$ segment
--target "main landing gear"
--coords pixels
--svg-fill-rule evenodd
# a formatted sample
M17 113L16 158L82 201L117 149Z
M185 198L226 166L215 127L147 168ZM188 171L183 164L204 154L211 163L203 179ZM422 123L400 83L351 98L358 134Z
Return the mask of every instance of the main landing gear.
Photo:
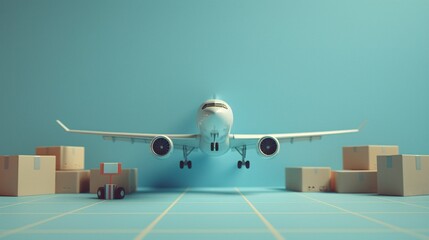
M189 170L190 169L192 168L192 161L188 160L188 155L189 157L190 153L196 148L192 147L188 150L188 148L187 146L183 146L183 152L184 160L181 160L179 165L180 169L182 169L186 166L187 166Z
M250 161L247 161L245 160L246 156L246 146L244 146L246 145L242 146L241 150L238 148L237 147L235 148L240 155L242 156L242 160L238 161L237 164L238 169L241 169L243 165L244 166L248 169L250 168Z

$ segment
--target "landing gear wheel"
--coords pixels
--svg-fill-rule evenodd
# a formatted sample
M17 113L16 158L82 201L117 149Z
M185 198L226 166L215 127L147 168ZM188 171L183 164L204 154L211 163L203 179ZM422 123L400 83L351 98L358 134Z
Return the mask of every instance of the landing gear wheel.
M210 147L211 151L214 151L214 143L211 143Z
M248 161L245 162L245 166L248 170L250 167L250 162Z
M238 161L237 164L238 169L241 169L242 167L242 163L243 165L242 161Z
M188 169L191 169L192 167L192 161L188 161L187 164Z
M105 188L103 187L99 187L97 191L97 195L98 199L105 199Z
M215 143L215 150L218 151L219 151L219 143Z
M125 189L122 187L120 187L116 189L114 194L114 198L117 199L123 199L125 196Z
M180 165L179 163L180 169L182 169L184 168L184 161L180 161Z

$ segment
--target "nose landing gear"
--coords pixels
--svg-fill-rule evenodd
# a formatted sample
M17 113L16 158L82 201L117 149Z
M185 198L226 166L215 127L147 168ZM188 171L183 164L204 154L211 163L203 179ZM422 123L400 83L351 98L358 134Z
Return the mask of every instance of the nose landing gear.
M219 151L219 144L216 140L217 137L219 137L219 133L211 133L212 138L213 136L213 141L210 145L210 150L213 151Z

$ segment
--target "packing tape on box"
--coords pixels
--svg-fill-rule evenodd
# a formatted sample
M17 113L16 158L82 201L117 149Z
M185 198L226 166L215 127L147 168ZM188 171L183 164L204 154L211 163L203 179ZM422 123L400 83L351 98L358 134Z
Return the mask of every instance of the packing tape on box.
M421 156L416 156L415 158L416 170L421 170Z
M34 162L33 160L34 164L34 170L40 170L40 158L41 157L37 156L35 157L34 158Z
M386 159L386 168L392 168L393 167L392 156L387 156Z
M9 156L5 156L4 159L4 167L3 165L4 169L4 170L8 170L9 166Z
M102 175L107 174L120 174L122 171L122 164L120 163L101 163L100 166L100 172Z

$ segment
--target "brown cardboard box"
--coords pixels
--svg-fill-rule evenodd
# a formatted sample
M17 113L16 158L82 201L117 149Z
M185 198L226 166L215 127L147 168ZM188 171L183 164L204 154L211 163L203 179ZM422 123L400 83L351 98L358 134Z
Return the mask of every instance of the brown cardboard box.
M392 156L379 156L377 161L378 165L378 193L384 195L393 195L408 196L429 194L429 155L394 155Z
M131 169L122 169L122 172L120 174L112 176L112 182L113 184L117 184L118 187L123 187L125 190L126 194L128 194L137 191L137 171L136 167ZM99 187L104 187L104 185L109 183L109 176L105 175L101 175L99 169L91 169L90 172L90 192L95 194Z
M328 167L296 167L292 168L286 168L285 172L286 178L286 189L288 190L304 192L312 191L319 192L325 192L330 190L330 183L331 169Z
M17 156L0 156L0 195L15 196L22 196L44 194L55 194L55 156L41 156L19 155Z
M377 155L395 155L399 153L399 146L380 146L370 145L368 146L357 146L343 147L343 170L377 170Z
M53 146L51 147L36 147L36 155L52 155L56 156L56 170L84 170L84 147L66 146Z
M341 170L339 171L333 171L334 175L335 183L335 191L339 193L377 193L377 171L371 170Z
M55 192L58 193L89 193L90 171L88 170L69 170L67 171L56 171L56 188Z

